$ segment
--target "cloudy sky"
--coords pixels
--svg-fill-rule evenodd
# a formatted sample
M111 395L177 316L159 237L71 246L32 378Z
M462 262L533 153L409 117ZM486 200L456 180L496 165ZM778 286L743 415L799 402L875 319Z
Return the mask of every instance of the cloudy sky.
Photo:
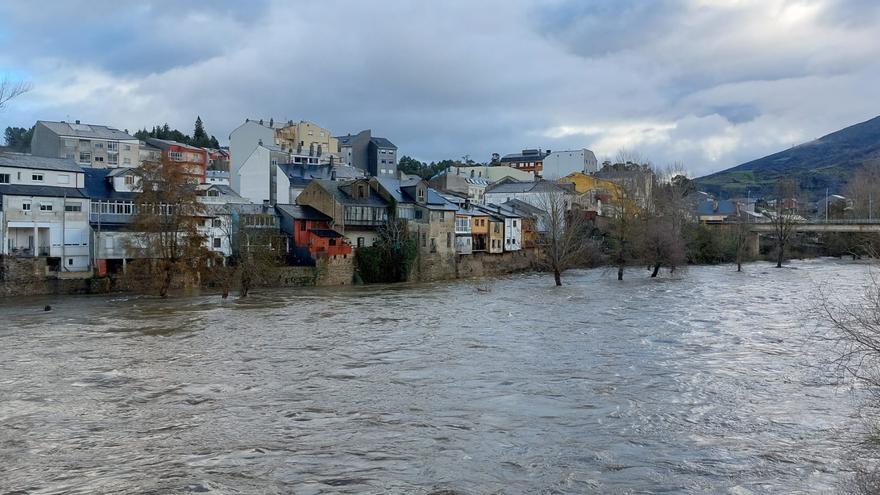
M116 0L0 1L0 72L33 83L33 90L0 113L0 127L32 125L35 120L78 119L132 130L165 122L188 133L197 114L222 143L244 118L310 119L340 134L368 128L398 144L401 153L427 160L468 156L483 162L492 152L507 153L530 147L557 149L591 148L602 159L622 148L638 151L658 165L681 161L694 176L718 170L779 150L880 114L880 0L439 0L425 3L406 0L193 0L120 1Z

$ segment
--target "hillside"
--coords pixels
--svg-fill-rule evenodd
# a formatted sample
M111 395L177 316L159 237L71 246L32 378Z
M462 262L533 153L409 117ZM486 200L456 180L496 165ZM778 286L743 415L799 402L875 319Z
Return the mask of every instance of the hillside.
M721 197L744 196L750 191L753 198L772 193L775 183L782 178L796 178L800 183L802 188L816 197L824 195L826 187L833 193L841 192L854 171L861 167L866 160L880 157L880 116L846 128L810 142L697 179L700 188Z

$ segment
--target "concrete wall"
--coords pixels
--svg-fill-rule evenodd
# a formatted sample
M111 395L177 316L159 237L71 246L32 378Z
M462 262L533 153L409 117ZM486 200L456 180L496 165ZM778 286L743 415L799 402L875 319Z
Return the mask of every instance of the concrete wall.
M274 143L275 131L254 121L249 121L236 128L230 135L230 174L231 186L235 191L241 193L240 189L241 185L237 173L247 159L257 147L261 139L265 145L270 145ZM268 177L266 180L266 186L268 189Z

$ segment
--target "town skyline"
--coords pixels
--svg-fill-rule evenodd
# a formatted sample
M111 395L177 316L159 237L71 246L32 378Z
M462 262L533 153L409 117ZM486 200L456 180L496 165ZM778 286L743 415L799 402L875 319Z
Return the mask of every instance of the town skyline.
M877 100L877 46L880 6L862 0L830 1L711 2L683 0L656 2L534 2L469 5L460 2L414 7L398 1L369 6L330 2L285 5L273 2L174 5L160 1L121 5L111 2L89 4L105 13L69 27L67 20L87 4L67 1L39 11L24 3L2 5L0 69L11 77L29 81L34 87L0 115L1 126L30 126L37 120L74 120L136 130L164 123L188 133L197 114L223 145L243 119L312 120L342 136L368 128L395 141L401 153L428 162L467 155L478 161L528 148L593 150L601 160L621 148L636 149L660 166L681 161L695 177L728 168L876 116L863 102Z

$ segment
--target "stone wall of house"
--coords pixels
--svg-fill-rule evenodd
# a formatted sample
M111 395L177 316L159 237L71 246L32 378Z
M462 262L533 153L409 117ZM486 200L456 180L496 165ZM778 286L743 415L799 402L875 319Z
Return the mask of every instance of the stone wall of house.
M420 281L424 282L455 279L457 275L456 272L456 255L453 253L420 253L419 257L416 262L409 277L410 281Z
M45 295L52 294L81 294L90 292L90 280L81 277L71 278L64 278L48 271L46 258L25 258L0 256L0 297Z
M521 251L506 252L499 254L492 254L480 252L469 255L458 255L455 265L457 278L484 277L496 276L535 269L536 250L531 249L519 250Z
M315 269L316 273L314 285L325 286L352 285L355 271L354 255L348 255L346 256L337 256L320 259L317 261Z

